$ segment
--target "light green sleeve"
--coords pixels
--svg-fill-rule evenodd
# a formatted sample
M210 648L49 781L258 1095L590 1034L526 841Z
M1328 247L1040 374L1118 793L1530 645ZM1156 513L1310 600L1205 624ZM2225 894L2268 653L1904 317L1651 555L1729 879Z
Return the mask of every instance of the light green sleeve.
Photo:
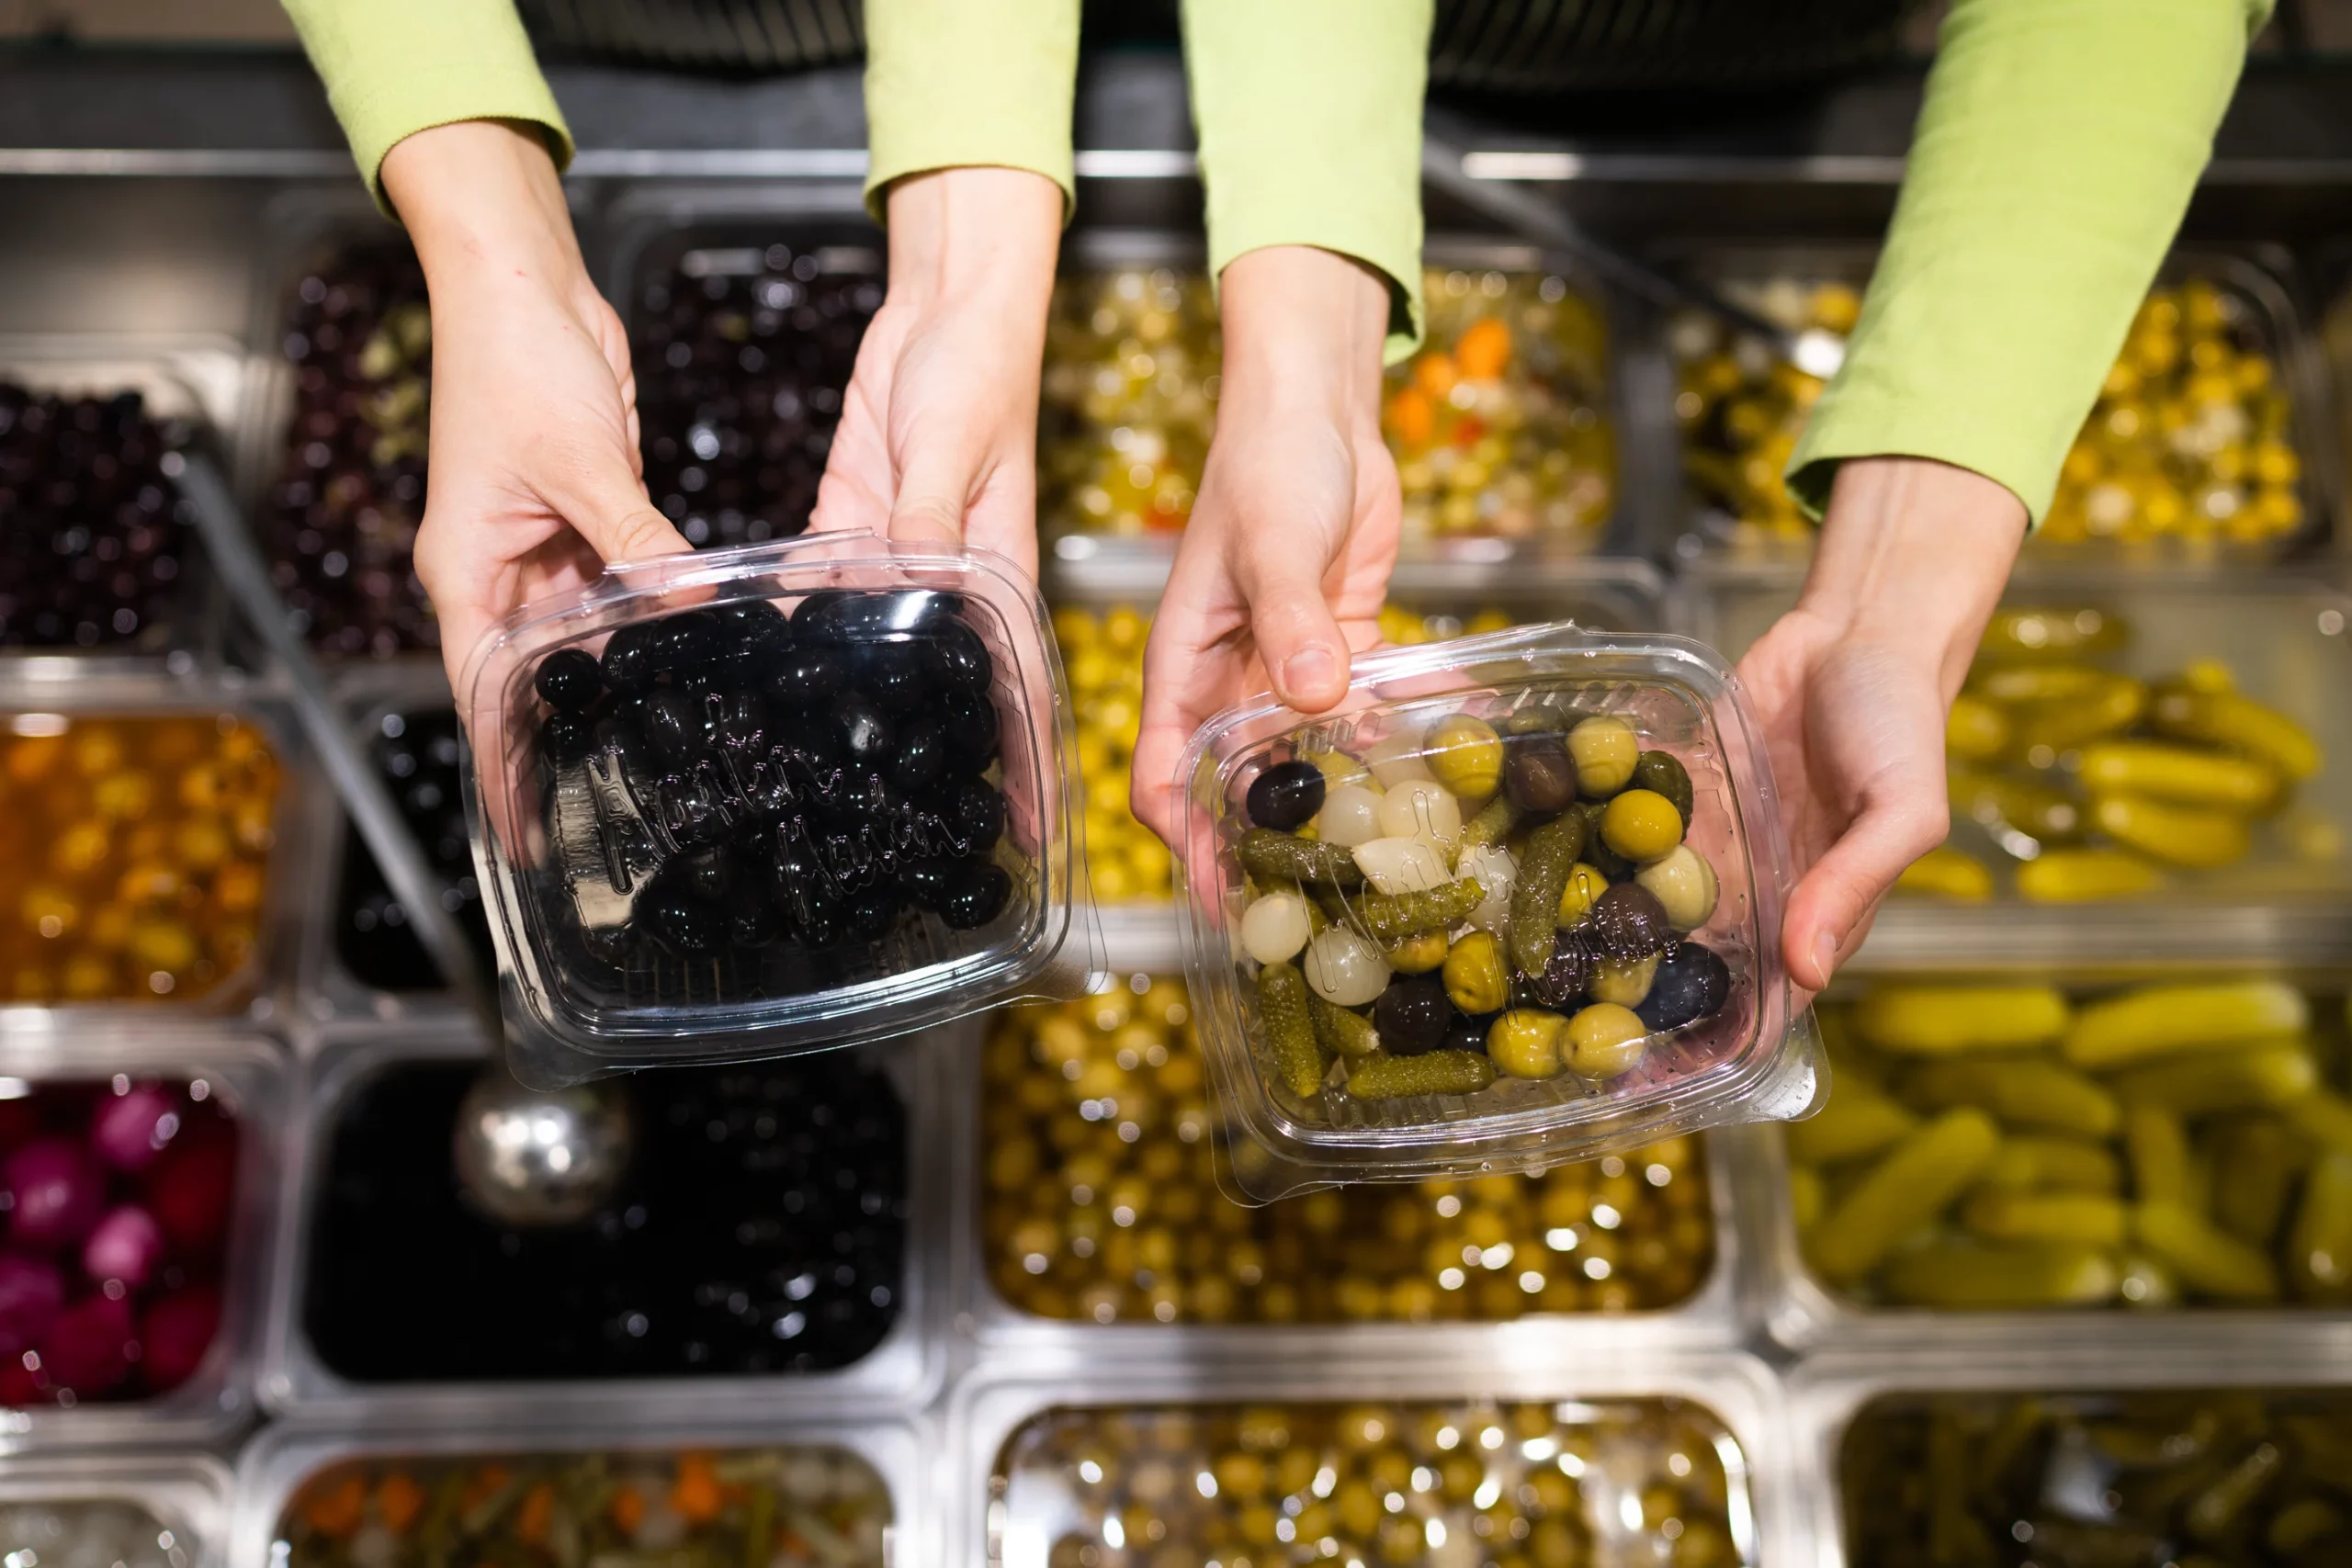
M282 0L330 96L361 173L389 216L379 175L383 158L399 141L419 130L456 121L492 118L534 123L541 129L559 168L568 164L574 150L567 126L539 71L511 0Z
M1431 0L1183 0L1183 22L1213 275L1239 254L1270 245L1308 245L1341 253L1377 268L1392 282L1391 361L1410 353L1421 333L1420 141Z
M991 165L1027 169L1052 178L1064 191L1066 214L1073 204L1072 113L1080 25L1080 0L867 0L865 9L867 46L865 90L870 147L865 203L878 222L887 185L904 175L944 167Z
M1840 458L1882 455L1928 457L1980 472L2016 492L2037 525L2053 496L2062 463L2180 221L2237 80L2249 37L2268 13L2270 0L1957 0L1943 29L1896 211L1843 368L1821 399L1788 465L1792 491L1817 515Z

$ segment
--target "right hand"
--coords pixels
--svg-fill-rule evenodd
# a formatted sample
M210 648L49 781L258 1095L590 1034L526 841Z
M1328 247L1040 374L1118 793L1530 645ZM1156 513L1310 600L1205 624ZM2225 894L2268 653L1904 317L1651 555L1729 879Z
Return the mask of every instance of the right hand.
M1146 650L1143 719L1134 755L1133 810L1181 856L1181 786L1174 771L1199 725L1244 697L1270 691L1302 714L1328 712L1347 696L1351 655L1378 641L1377 618L1397 552L1402 507L1398 477L1379 429L1382 355L1389 312L1389 287L1376 273L1344 256L1306 246L1279 246L1246 253L1221 275L1224 361L1217 425L1196 505L1180 545Z
M464 714L468 697L459 682L468 660L496 623L523 604L594 580L606 564L687 551L689 545L650 502L642 483L634 383L622 324L586 276L555 168L535 129L469 120L421 131L396 144L382 164L385 188L408 227L428 281L435 345L427 496L413 559L439 621L444 662Z
M1063 192L1050 178L1028 171L998 166L941 169L899 180L888 191L889 278L887 297L863 338L811 523L817 530L860 529L904 541L967 542L1011 557L1033 581L1037 570L1035 453L1042 354L1063 213Z

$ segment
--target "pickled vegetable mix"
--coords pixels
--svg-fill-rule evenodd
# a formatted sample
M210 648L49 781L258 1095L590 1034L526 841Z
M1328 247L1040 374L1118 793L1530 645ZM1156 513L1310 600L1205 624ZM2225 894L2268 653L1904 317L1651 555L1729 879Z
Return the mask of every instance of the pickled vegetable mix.
M552 1562L631 1568L684 1563L743 1565L747 1568L885 1568L893 1504L882 1481L861 1458L837 1450L807 1449L369 1459L332 1465L303 1481L278 1522L273 1559L295 1568L422 1568L450 1562Z
M1424 1568L1488 1562L1550 1565L1669 1563L1678 1568L1729 1568L1755 1562L1744 1454L1713 1413L1677 1399L1550 1404L1461 1401L1442 1404L1143 1406L1046 1412L1011 1436L991 1482L991 1562L1025 1565L1146 1561L1135 1549L1150 1547L1154 1561L1248 1562L1272 1568L1359 1562Z
M2003 608L1993 618L1947 727L1947 754L1954 838L1905 873L1898 890L1973 902L1994 896L1996 864L2007 866L2017 897L2037 903L2073 903L2159 894L2177 882L2204 880L2249 860L2325 864L2341 855L2341 828L2295 807L2296 789L2318 774L2325 761L2313 736L2294 718L2242 689L2229 666L2208 658L2147 681L2121 671L2132 632L2120 617L2094 606Z
M1892 1395L1866 1406L1845 1433L1841 1462L1847 1561L1894 1568L2001 1568L2027 1563L2319 1568L2352 1561L2352 1518L2341 1489L2352 1468L2352 1400L2335 1392L2166 1391L2104 1393Z
M1884 985L1821 1015L1835 1065L1831 1095L1819 1115L1788 1129L1793 1201L1805 1261L1826 1285L1866 1302L1971 1311L2103 1306L2352 1305L2352 1118L2341 1029L2295 988L2272 979L2143 987L2075 999L2050 986Z

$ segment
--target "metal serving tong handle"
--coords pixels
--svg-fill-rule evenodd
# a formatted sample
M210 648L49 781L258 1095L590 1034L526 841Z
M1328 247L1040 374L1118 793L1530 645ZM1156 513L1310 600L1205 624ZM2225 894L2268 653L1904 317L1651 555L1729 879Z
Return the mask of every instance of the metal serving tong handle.
M1732 301L1713 288L1651 264L1592 236L1565 212L1513 184L1483 179L1466 172L1463 152L1442 141L1424 139L1421 173L1428 186L1502 224L1525 240L1577 256L1604 278L1659 307L1701 310L1738 331L1763 339L1782 357L1811 375L1827 378L1844 363L1845 340L1819 328L1794 333Z

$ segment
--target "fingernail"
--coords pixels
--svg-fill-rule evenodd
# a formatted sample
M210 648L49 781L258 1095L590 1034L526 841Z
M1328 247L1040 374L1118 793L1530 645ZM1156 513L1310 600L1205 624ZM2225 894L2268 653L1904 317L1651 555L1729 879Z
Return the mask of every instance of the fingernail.
M1815 956L1819 973L1825 980L1833 973L1836 966L1838 943L1833 936L1826 932L1817 937L1815 948Z
M1327 650L1319 647L1310 647L1294 654L1284 662L1283 682L1286 694L1296 695L1311 691L1319 691L1334 679L1337 670L1336 661Z

